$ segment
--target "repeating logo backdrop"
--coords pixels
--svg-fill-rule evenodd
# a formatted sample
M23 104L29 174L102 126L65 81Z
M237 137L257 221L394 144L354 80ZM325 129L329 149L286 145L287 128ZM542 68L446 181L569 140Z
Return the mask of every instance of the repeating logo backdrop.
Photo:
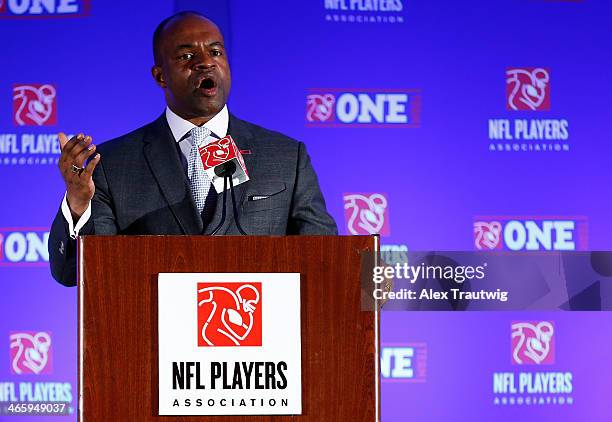
M57 131L91 134L96 143L123 134L156 118L164 109L163 97L150 77L152 32L160 20L177 10L198 9L219 21L228 43L233 81L229 110L237 116L285 133L306 143L330 209L344 235L381 232L386 263L403 262L409 250L559 250L612 249L612 196L607 193L612 184L610 128L612 87L605 71L611 64L608 17L612 7L606 0L564 1L512 0L483 4L475 0L314 1L289 3L276 0L199 2L194 0L113 2L109 0L4 1L0 1L0 34L3 40L0 86L0 287L0 338L4 338L4 359L0 361L0 383L18 383L23 376L67 382L62 391L76 392L76 291L56 284L49 275L44 243L64 191L57 170ZM494 317L475 313L463 317L399 312L383 316L382 337L390 347L385 363L391 375L406 376L410 352L419 357L418 383L383 382L383 420L446 420L442 410L454 408L454 414L507 420L538 414L541 420L574 420L577 414L596 421L610 418L603 406L584 407L587 396L603 391L612 368L585 369L577 356L579 349L568 338L579 332L585 345L594 340L606 351L610 343L596 333L596 327L606 327L604 314L589 314L588 330L580 329L581 314L523 316L512 313ZM492 375L539 365L512 365L512 325L521 322L536 325L546 320L555 328L551 338L525 333L527 342L554 345L554 363L562 373L574 372L572 406L557 410L494 406ZM39 368L45 355L50 361L38 374L15 374L9 338L17 333L32 336L46 332L52 343L29 346L19 364ZM452 400L458 378L465 381L463 391L474 391L471 399L460 403ZM464 338L455 337L462 317L471 321ZM485 360L478 358L484 344L500 344ZM582 361L600 362L592 349L580 351ZM510 377L499 375L499 387L509 384ZM62 394L76 407L73 394ZM429 408L431 419L422 419Z

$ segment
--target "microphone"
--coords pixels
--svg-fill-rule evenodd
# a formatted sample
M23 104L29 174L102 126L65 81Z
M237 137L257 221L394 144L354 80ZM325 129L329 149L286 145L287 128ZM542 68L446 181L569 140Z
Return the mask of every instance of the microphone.
M230 135L212 143L210 143L199 149L205 171L211 179L213 185L218 193L223 193L222 214L221 219L216 228L212 231L211 235L215 235L225 222L226 216L226 199L227 185L229 180L229 188L231 195L234 221L239 231L243 235L247 235L241 226L238 218L237 207L234 190L234 186L245 182L249 180L248 174L244 160L239 150Z
M229 161L215 167L214 168L214 172L216 176L220 177L224 177L228 176L229 177L233 176L233 175L236 170L236 166L234 162L233 161Z
M204 169L212 181L213 185L218 193L224 192L227 187L224 188L224 176L219 176L216 171L217 167L229 162L233 162L235 166L235 170L232 174L230 187L239 185L249 180L248 172L241 153L231 136L229 135L223 138L210 143L200 148L200 153ZM227 171L221 174L225 175Z

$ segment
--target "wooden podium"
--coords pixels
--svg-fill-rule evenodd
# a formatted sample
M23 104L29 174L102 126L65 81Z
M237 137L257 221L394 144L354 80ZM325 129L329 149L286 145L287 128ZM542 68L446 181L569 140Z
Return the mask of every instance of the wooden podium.
M233 236L229 237L185 236L86 236L79 239L79 420L84 421L228 421L308 421L327 422L352 421L378 421L380 417L379 358L379 312L362 310L360 277L362 252L378 252L378 236L293 236L281 237ZM158 367L157 274L164 272L240 272L251 273L295 272L301 274L302 399L302 415L288 416L158 416Z

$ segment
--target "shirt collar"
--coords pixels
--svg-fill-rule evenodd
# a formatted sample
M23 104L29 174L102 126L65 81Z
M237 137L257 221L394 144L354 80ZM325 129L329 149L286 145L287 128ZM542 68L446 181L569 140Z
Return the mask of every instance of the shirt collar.
M166 107L165 115L174 138L176 142L181 141L196 125L184 119L176 114L168 107ZM203 126L209 129L216 135L222 138L227 135L229 120L229 113L226 105L224 105L223 109L207 122Z

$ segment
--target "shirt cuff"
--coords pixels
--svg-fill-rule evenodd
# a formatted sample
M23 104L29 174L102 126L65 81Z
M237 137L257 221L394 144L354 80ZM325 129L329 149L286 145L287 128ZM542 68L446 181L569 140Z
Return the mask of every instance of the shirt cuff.
M69 232L70 237L75 240L79 233L82 228L89 220L91 216L91 200L89 203L87 208L83 214L74 226L72 215L67 201L67 194L65 194L61 207L62 213L65 219L68 224Z

